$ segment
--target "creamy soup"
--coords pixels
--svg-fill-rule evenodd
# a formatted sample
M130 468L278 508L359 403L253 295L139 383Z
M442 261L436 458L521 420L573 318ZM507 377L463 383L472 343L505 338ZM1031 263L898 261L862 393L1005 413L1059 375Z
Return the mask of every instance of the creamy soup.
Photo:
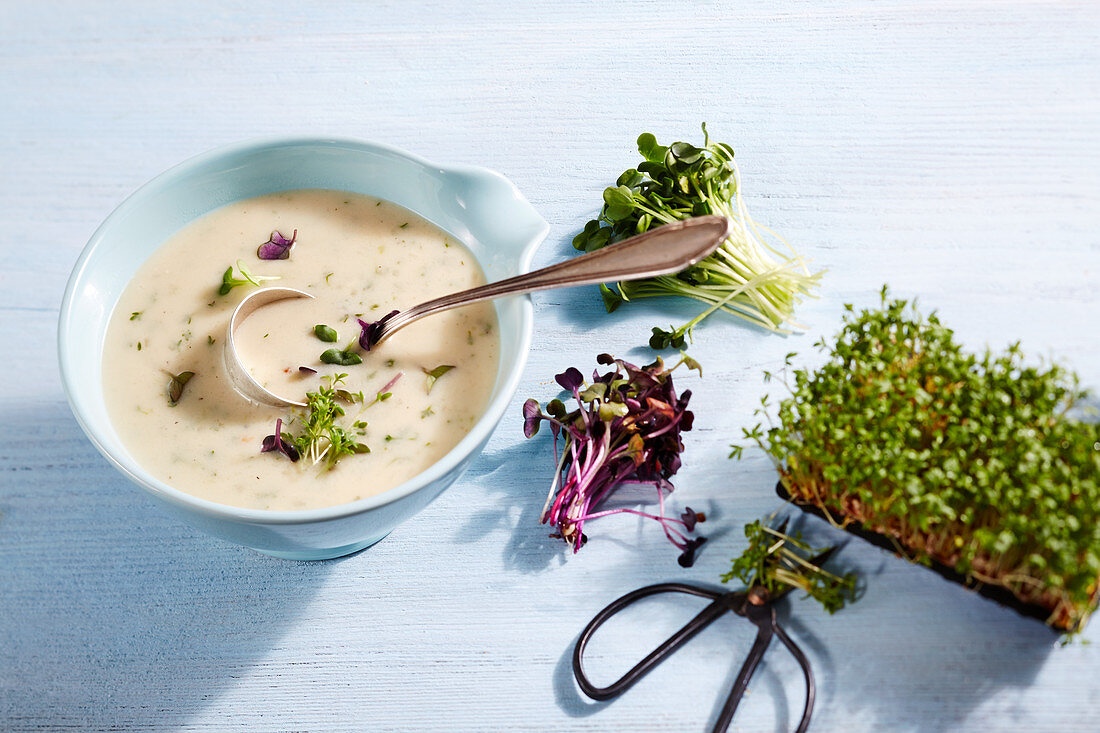
M105 393L114 426L136 460L158 478L183 491L219 503L248 508L292 510L341 504L383 492L418 474L453 448L479 418L489 399L497 373L498 345L496 314L491 304L477 304L428 317L401 330L370 352L361 352L356 342L361 330L357 318L373 322L391 311L486 282L473 254L454 238L406 210L388 202L339 191L301 189L234 203L192 222L167 241L144 263L120 298L108 328L103 360ZM225 333L233 308L256 287L247 283L219 296L224 272L232 264L232 278L241 280L240 264L254 276L280 278L263 284L300 288L316 297L277 302L258 309L236 332L237 351L254 376L272 392L296 400L331 389L344 390L336 401L345 414L335 422L361 448L330 466L323 439L296 462L278 450L260 453L280 418L283 433L297 437L307 430L308 410L258 406L241 397L227 381L221 359ZM296 229L297 237L287 260L261 260L256 249L277 231L289 238ZM173 376L193 371L172 406L168 389ZM360 364L325 364L320 356L332 348L344 359L362 358Z

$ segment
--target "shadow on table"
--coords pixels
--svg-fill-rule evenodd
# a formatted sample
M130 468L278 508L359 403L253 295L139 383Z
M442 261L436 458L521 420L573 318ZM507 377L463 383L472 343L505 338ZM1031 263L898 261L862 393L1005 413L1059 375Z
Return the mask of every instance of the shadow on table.
M473 512L453 537L454 541L463 542L493 531L503 531L509 533L503 552L506 566L528 573L537 573L554 564L565 560L562 541L548 538L554 529L540 523L542 505L543 487L532 485L532 467L546 465L550 459L547 454L551 449L544 440L530 440L508 449L482 453L471 465L463 481L494 487L499 496L494 508ZM492 475L492 481L485 480Z
M553 526L539 522L553 468L552 439L540 433L536 438L504 450L483 453L471 466L462 481L494 487L496 501L493 508L472 512L465 522L453 535L453 542L467 542L493 531L507 532L503 553L506 566L526 573L538 573L550 566L566 562L572 551L560 538L550 537L556 530ZM709 542L719 539L729 532L729 528L718 525L706 533ZM696 502L695 508L712 516L718 515L712 502ZM631 547L635 544L602 534L599 542ZM638 506L654 512L655 503L646 504L640 500ZM650 519L635 519L639 525L649 525ZM538 483L532 483L532 474L539 476ZM533 466L541 467L535 473Z
M1058 636L1039 621L1022 616L940 578L920 566L904 566L870 579L868 596L850 610L860 612L855 631L863 633L830 634L821 641L828 653L823 696L830 716L822 721L838 725L848 719L868 720L876 730L948 731L960 728L980 705L1016 690L1022 691L1032 684L1048 656L1058 645ZM800 639L804 626L794 617L788 623ZM823 635L833 619L825 619L819 627ZM890 565L904 561L889 559Z
M0 410L0 589L0 728L170 729L184 724L225 692L267 655L318 589L332 567L324 563L299 563L276 560L204 535L165 516L94 451L62 403L21 407Z

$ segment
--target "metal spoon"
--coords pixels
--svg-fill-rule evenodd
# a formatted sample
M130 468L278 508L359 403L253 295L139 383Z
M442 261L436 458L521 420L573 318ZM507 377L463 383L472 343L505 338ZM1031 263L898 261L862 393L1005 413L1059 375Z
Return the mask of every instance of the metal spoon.
M422 303L383 320L372 338L372 348L400 329L423 317L471 303L507 296L558 288L641 279L677 272L699 261L715 250L732 232L733 222L726 217L707 215L669 224L584 255L538 270ZM223 348L224 363L231 385L243 396L255 402L280 407L305 406L304 402L289 400L271 392L258 383L240 360L234 341L235 331L245 319L262 306L289 298L313 298L311 294L288 287L267 287L255 291L241 301L230 319Z

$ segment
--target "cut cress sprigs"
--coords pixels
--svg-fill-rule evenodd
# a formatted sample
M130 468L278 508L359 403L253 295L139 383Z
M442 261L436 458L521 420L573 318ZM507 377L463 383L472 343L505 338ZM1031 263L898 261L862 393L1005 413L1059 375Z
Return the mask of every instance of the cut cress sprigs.
M338 374L323 378L324 382L316 392L306 393L306 401L309 412L298 420L302 427L302 432L298 436L282 431L283 420L277 419L274 433L264 438L260 453L278 451L285 455L293 462L297 462L302 454L309 458L313 465L324 460L327 468L333 468L343 456L370 452L369 447L354 438L351 431L338 423L339 418L345 417L345 411L340 403L353 404L363 404L363 411L377 403L386 401L392 394L389 390L401 379L403 373L399 372L377 392L373 400L366 402L362 391L351 392L338 386L344 382L347 374ZM357 419L352 425L361 435L366 426L366 422Z
M578 408L569 413L560 399L547 402L545 414L537 400L528 399L523 408L525 437L536 435L542 421L547 421L553 434L557 467L540 521L556 526L558 536L576 551L588 540L582 529L587 521L617 513L634 514L660 522L669 540L682 551L678 562L685 567L692 565L696 550L706 541L705 537L687 538L697 521L703 521L703 515L687 509L680 520L665 516L664 496L674 488L668 479L678 471L683 444L679 433L692 429L693 413L686 409L691 393L687 390L677 397L670 374L682 364L702 372L698 364L686 354L668 370L660 359L642 368L601 353L596 362L615 367L601 376L594 372L592 383L587 386L580 371L573 367L555 377L559 385L572 394ZM659 512L652 514L629 508L599 509L618 488L628 484L647 484L655 487ZM559 456L558 437L565 439Z
M704 145L701 149L683 141L662 147L649 132L638 137L638 149L644 159L636 168L627 169L603 195L604 205L598 218L589 222L573 241L574 247L587 253L667 223L708 214L724 215L734 221L735 233L707 258L677 274L600 286L606 310L612 312L623 303L637 298L670 295L685 296L709 305L697 317L675 329L653 328L652 348L682 347L696 325L716 310L723 310L769 330L784 333L800 326L792 319L795 305L815 288L822 273L810 273L805 262L781 237L750 219L741 195L739 173L731 146L711 141L703 124ZM790 251L790 255L780 252L779 247Z
M778 403L778 424L746 430L745 437L761 446L776 463L784 489L796 503L814 506L839 525L858 523L865 530L891 539L898 551L921 563L937 562L963 576L971 584L1004 588L1059 630L1079 630L1097 605L1100 574L1100 424L1073 419L1072 407L1087 397L1074 374L1057 365L1028 366L1017 343L1000 355L966 353L935 314L925 317L904 300L890 300L884 287L881 308L849 312L835 344L817 343L828 361L815 371L797 369L789 376L791 396Z
M803 541L800 532L787 533L788 520L783 520L778 526L772 527L774 515L762 521L758 520L745 525L744 530L749 545L738 558L733 559L730 572L720 577L724 584L736 579L750 587L757 585L763 586L774 599L789 587L805 592L807 596L821 603L830 614L842 608L848 602L856 600L856 577L854 573L847 573L841 576L826 571L820 566L832 548L815 549Z
M261 452L278 450L294 461L298 461L297 452L306 458L314 465L323 461L330 470L345 456L370 452L368 446L356 440L351 431L339 425L339 418L345 417L345 411L338 401L355 402L354 396L337 386L345 381L347 374L337 374L330 377L325 377L317 391L305 394L308 413L299 420L301 433L295 436L281 431L282 419L277 420L275 434L265 437ZM292 454L279 446L284 441L291 441L296 453ZM363 395L358 394L360 402Z

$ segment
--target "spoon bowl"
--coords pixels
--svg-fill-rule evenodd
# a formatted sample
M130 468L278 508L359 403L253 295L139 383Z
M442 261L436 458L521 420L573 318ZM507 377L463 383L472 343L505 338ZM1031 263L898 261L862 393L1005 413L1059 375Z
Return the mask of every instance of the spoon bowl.
M235 334L242 322L259 308L282 300L303 298L312 299L313 295L304 291L287 287L265 287L251 293L242 300L235 309L227 326L222 355L225 370L231 384L237 392L252 402L280 407L306 407L306 403L285 398L270 391L257 381L240 358L235 341Z

